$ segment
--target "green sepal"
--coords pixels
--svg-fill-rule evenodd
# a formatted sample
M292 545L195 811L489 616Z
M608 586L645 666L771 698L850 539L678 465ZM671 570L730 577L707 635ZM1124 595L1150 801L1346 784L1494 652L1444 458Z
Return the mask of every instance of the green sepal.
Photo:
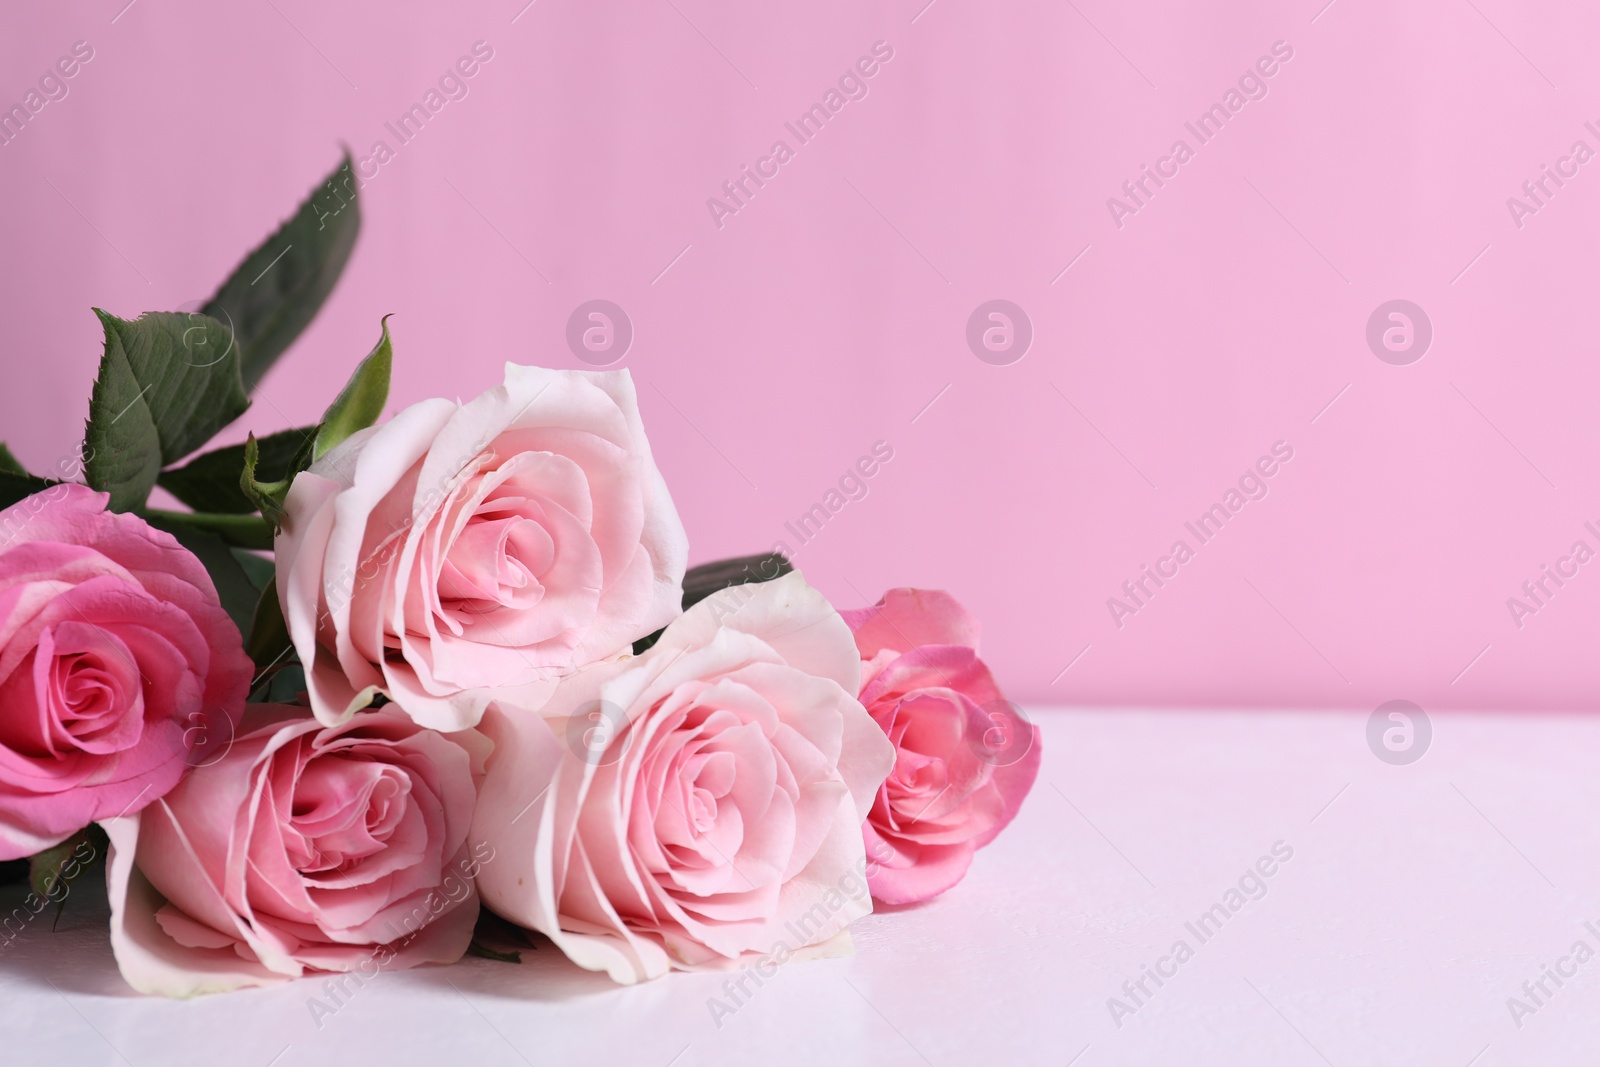
M201 454L184 466L163 471L157 483L194 511L228 514L246 514L259 509L241 487L241 477L244 469L246 445L241 443ZM318 427L311 426L282 431L257 439L259 454L257 464L258 476L272 482L292 475L302 450L314 443Z
M380 322L381 336L373 350L362 360L343 389L324 413L317 435L312 459L319 459L334 447L355 433L374 425L381 416L388 397L392 366L392 347L385 315Z

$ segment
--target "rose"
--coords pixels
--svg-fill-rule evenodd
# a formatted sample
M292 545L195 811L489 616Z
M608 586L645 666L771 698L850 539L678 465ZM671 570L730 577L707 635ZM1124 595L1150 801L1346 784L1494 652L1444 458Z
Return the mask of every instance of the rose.
M1037 731L1004 698L977 651L978 621L946 592L903 588L888 591L875 607L844 611L863 661L862 703L895 746L895 765L878 794L863 832L875 864L868 877L873 897L889 905L924 901L954 886L966 873L974 851L990 842L1012 820L1037 775L1041 751Z
M822 946L872 907L858 873L866 866L860 826L893 758L889 744L854 697L860 667L847 627L820 594L795 573L769 583L734 587L698 603L667 627L658 643L638 657L593 666L564 680L540 716L496 703L482 725L495 744L474 824L474 835L490 842L499 858L478 880L485 904L502 916L547 935L576 963L625 984L680 969L725 967L773 950L780 959L808 946Z
M324 727L297 706L251 705L238 740L218 763L193 770L165 799L141 813L105 823L111 842L109 872L112 946L124 979L141 992L183 996L270 984L312 971L357 972L370 979L379 968L455 962L466 951L478 913L472 879L492 852L469 848L468 829L488 742L474 730L446 736L423 728L393 709L364 713L337 727Z
M337 724L382 692L423 725L447 731L472 726L496 696L526 707L540 704L560 675L615 654L677 615L687 548L683 528L648 447L628 372L555 371L507 364L505 382L464 405L438 398L413 405L382 426L356 434L297 476L286 499L287 519L276 542L278 589L290 635L306 671L312 709L323 723Z
M133 516L106 512L107 495L76 485L58 483L0 512L0 735L0 860L29 856L59 843L90 822L137 810L166 794L201 753L225 745L243 705L253 668L202 564L169 535Z

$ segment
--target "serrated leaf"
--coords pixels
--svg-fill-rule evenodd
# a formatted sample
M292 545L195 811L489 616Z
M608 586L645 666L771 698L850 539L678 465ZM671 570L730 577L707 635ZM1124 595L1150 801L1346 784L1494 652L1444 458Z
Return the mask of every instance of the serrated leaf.
M109 493L111 510L128 511L144 503L159 474L162 463L161 443L151 413L142 398L148 387L141 386L123 352L119 338L108 330L105 353L90 398L90 416L85 428L85 448L90 457L84 471L87 485Z
M250 406L239 377L239 350L232 333L219 321L201 314L149 312L130 322L95 308L105 332L105 346L91 399L85 442L85 475L90 486L111 493L111 510L127 511L143 505L163 466L194 451Z
M351 254L360 228L360 210L350 155L346 152L339 166L300 204L294 215L245 259L201 311L233 326L245 354L240 373L246 390L251 390L312 320L335 286Z
M242 443L203 453L184 466L162 472L157 483L182 502L197 511L225 514L250 513L258 508L241 488L241 475L244 469L246 445ZM256 440L259 452L257 471L263 480L276 481L293 473L292 466L298 452L308 442L314 442L318 427L313 426L282 431Z
M380 322L381 336L374 348L360 363L344 388L325 412L317 434L313 460L320 457L353 434L376 423L381 416L388 396L392 366L392 348L387 326L387 315Z

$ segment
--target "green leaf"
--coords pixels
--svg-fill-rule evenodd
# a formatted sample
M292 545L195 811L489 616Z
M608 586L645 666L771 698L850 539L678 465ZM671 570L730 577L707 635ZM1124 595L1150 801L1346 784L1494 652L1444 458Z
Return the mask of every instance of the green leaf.
M232 333L219 321L201 314L147 313L130 322L96 309L105 333L105 348L91 398L85 441L85 475L90 486L110 493L112 510L128 511L143 505L163 466L191 453L250 406L239 377L239 350Z
M7 471L0 471L0 508L8 507L57 483L50 480L27 474L18 474Z
M264 703L295 703L300 696L306 692L307 686L302 665L297 661L285 663L278 669L273 670L267 678L259 684L249 697L253 702Z
M242 443L203 453L184 466L162 472L157 483L193 510L215 513L238 514L256 511L258 506L246 495L241 486L241 476L244 470L246 445ZM279 480L294 473L293 464L300 449L309 442L314 442L318 427L313 426L282 431L257 440L259 455L257 468L265 480Z
M254 551L234 547L230 550L246 573L255 589L261 590L274 583L275 567L272 559L265 557Z
M38 898L64 900L65 892L56 897L58 879L66 887L85 873L96 859L105 855L106 838L103 831L93 824L56 845L29 858L29 886Z
M380 322L380 338L374 348L358 365L345 386L327 409L316 429L314 441L302 444L282 475L275 480L263 480L257 473L263 466L262 444L250 436L245 443L245 461L240 483L243 492L274 525L281 526L284 503L295 476L327 452L354 434L373 425L381 415L387 401L392 365L392 347L385 316Z
M503 951L492 948L473 938L469 943L467 954L477 957L505 963L520 964L521 960L520 951Z
M28 474L25 468L4 443L0 441L0 472L22 475Z
M392 348L387 326L387 315L380 321L381 335L375 347L360 363L344 388L325 412L317 436L312 460L319 458L351 435L376 423L387 401L392 365Z
M242 634L250 627L258 597L258 592L224 540L213 533L180 524L169 525L152 521L152 525L166 529L204 565L216 589L221 604Z
M773 580L791 572L794 567L782 553L765 553L721 560L689 568L683 579L683 610L723 589L744 584L758 583Z
M335 286L351 254L360 228L360 210L349 151L339 165L299 207L293 216L244 260L201 311L232 326L245 352L241 380L250 391L312 320Z
M292 645L274 583L262 588L256 605L244 649L256 666L256 683L269 676L292 661Z
M82 830L65 841L30 857L28 877L29 887L37 898L43 899L53 892L57 880L64 872L63 868L73 851L85 838Z

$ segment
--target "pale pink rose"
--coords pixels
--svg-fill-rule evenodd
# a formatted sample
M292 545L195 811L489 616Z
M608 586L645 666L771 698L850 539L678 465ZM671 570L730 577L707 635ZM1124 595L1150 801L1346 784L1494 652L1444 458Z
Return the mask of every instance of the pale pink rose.
M892 749L854 697L860 666L848 629L824 598L796 573L768 583L735 587L700 602L671 624L656 645L638 657L594 666L565 679L540 716L496 703L482 726L497 745L480 796L473 834L494 846L498 859L479 878L484 904L504 917L549 936L575 963L627 984L679 969L728 967L758 954L777 962L834 938L870 909L860 826L892 761Z
M382 692L423 725L447 731L475 725L491 698L535 707L565 673L628 649L632 642L661 628L679 612L687 545L683 527L650 453L628 372L557 371L507 364L505 382L466 404L440 399L424 401L342 443L295 479L287 499L287 518L276 543L278 589L288 628L306 672L312 710L326 724L341 722Z
M895 767L880 789L863 832L872 862L869 880L873 897L887 904L903 904L929 899L956 885L966 873L975 850L989 843L1012 820L1037 776L1041 752L1038 731L1006 701L985 664L977 656L979 624L954 598L940 590L890 589L875 607L844 612L863 660L862 703L895 746Z
M93 821L137 810L168 793L189 766L231 736L246 695L253 668L202 564L173 538L131 515L106 512L107 495L74 484L52 486L0 512L0 860L22 858L58 843Z
M456 961L467 949L478 912L473 880L494 853L469 842L468 832L488 742L472 729L447 736L425 729L391 708L364 713L337 727L323 727L299 707L251 704L236 742L218 763L194 769L169 795L140 814L104 823L112 844L108 870L112 947L124 978L138 991L179 997L275 983L311 972L344 972L369 980L382 970Z

